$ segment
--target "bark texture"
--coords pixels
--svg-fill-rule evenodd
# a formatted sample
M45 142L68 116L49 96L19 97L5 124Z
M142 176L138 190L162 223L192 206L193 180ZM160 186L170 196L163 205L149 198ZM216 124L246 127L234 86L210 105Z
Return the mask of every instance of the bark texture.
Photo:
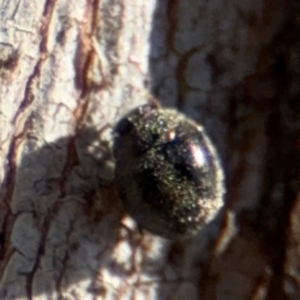
M0 299L190 299L257 299L300 299L300 221L300 199L297 195L299 178L300 58L300 7L295 0L232 0L228 1L164 0L0 0L0 252ZM163 105L176 107L204 125L219 150L226 173L226 207L211 224L206 227L193 240L170 241L140 230L123 209L115 189L113 178L112 127L129 110L148 101L155 96Z

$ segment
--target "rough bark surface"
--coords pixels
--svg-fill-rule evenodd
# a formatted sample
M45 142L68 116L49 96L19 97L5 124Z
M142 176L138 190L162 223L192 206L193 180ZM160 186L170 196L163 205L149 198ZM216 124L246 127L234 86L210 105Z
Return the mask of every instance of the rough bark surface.
M296 1L220 0L197 1L193 0L103 0L0 0L0 216L0 299L233 299L300 299L300 234L298 184L299 180L300 48L300 8ZM147 101L154 96L165 106L176 107L204 125L219 150L226 173L226 207L213 222L203 229L195 239L184 241L170 241L140 230L124 210L116 192L113 179L112 130L115 123L129 110Z

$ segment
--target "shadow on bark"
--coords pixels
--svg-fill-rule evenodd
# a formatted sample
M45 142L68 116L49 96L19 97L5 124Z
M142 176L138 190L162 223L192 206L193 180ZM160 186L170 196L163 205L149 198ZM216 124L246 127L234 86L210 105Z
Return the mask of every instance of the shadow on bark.
M223 213L202 232L192 250L186 247L186 241L180 242L155 241L160 238L150 235L137 228L129 228L121 221L124 216L124 211L116 193L113 181L106 179L112 171L106 163L112 159L110 147L99 139L100 134L91 127L77 132L74 136L60 139L24 156L14 175L18 177L18 183L12 197L11 214L7 217L5 229L9 222L13 224L13 228L5 230L6 234L2 240L2 253L12 252L5 266L9 272L4 272L3 285L0 290L0 299L17 299L25 297L29 299L43 295L56 299L71 294L70 290L82 285L85 291L101 298L107 297L115 289L115 294L122 298L122 289L159 289L159 299L163 299L179 284L197 284L197 278L184 273L192 271L198 272L191 259L182 259L186 257L195 257L204 266L205 256L217 237L223 217ZM156 247L155 242L166 246L162 253L152 252L147 248ZM131 285L130 281L131 276L139 276L142 278ZM173 280L169 280L168 272L174 274ZM118 278L115 288L113 278ZM126 251L129 244L131 255ZM13 273L14 265L19 269ZM203 254L195 254L196 250ZM15 285L15 289L7 288ZM8 249L9 243L13 248Z

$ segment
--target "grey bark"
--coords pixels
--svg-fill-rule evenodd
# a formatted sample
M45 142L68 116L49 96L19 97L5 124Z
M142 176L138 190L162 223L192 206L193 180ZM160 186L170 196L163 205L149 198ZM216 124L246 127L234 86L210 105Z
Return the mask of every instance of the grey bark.
M299 52L299 5L292 0L263 1L127 0L93 1L70 0L0 0L0 176L1 180L0 201L0 299L263 299L300 299L299 252L299 201L297 197L299 176ZM226 175L226 206L214 221L202 230L196 238L184 241L170 241L140 230L124 210L116 192L113 179L112 130L115 123L129 110L148 101L154 97L167 106L176 107L204 125L219 150Z

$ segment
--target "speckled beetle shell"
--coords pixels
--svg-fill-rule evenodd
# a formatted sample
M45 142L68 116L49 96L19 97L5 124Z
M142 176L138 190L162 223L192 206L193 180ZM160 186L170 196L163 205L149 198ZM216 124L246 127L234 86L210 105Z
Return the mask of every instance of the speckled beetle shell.
M115 129L116 135L114 143L114 153L116 161L115 178L118 191L128 213L136 220L140 227L162 236L169 238L196 234L206 223L212 220L223 204L223 172L215 148L201 126L175 110L162 108L155 104L147 104L132 111L118 123Z

